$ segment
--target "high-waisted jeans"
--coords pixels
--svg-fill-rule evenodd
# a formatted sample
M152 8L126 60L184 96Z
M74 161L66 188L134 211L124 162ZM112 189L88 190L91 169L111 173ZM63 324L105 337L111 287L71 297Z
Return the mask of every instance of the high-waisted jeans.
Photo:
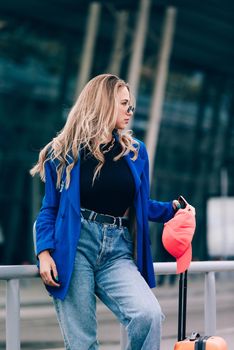
M125 327L128 333L128 340L127 350L160 350L161 323L164 317L157 299L139 272L133 258L133 241L128 228L109 224L103 224L81 218L81 233L77 250L73 272L68 292L64 301L54 298L54 302L57 316L67 350L98 350L96 311L96 296L111 310Z

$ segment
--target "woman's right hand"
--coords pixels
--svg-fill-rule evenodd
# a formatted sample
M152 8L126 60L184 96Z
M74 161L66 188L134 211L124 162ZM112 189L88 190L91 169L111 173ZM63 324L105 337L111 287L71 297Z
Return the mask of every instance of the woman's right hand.
M58 275L56 267L56 265L48 250L44 250L46 251L42 251L38 256L38 257L40 261L40 274L43 281L46 285L56 287L60 287L60 284L53 279L52 276L52 272L54 277L54 278L58 280Z

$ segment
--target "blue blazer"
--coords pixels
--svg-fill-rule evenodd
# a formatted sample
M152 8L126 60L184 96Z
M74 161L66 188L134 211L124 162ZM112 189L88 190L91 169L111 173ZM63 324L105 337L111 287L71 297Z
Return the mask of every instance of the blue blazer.
M61 287L54 287L46 286L49 294L64 301L68 289L73 269L77 245L79 244L79 240L81 224L80 203L80 161L78 160L71 172L71 179L69 188L65 189L64 183L65 179L63 179L60 190L56 189L56 161L47 161L45 164L45 195L43 199L42 206L36 221L36 253L37 255L44 250L50 250L57 267L58 275ZM135 260L140 272L151 288L155 287L155 280L151 253L148 220L159 222L165 222L169 220L174 216L174 212L172 202L161 202L150 199L149 174L149 164L147 151L143 142L137 140L140 145L138 157L135 161L131 160L133 156L133 151L124 157L133 175L135 183L135 191L134 202L136 229L136 233L135 237L137 250ZM118 135L114 134L115 137L118 141Z

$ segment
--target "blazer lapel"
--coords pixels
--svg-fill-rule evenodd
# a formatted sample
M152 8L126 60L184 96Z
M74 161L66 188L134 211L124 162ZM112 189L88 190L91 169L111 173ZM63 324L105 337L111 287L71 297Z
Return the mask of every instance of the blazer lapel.
M69 187L67 190L67 193L70 201L78 215L80 215L80 157L77 162L74 166L71 172L71 179Z
M140 158L139 154L138 157L134 162L131 158L131 157L130 153L124 156L125 159L131 171L135 182L136 192L137 193L140 187L141 183L141 174L143 170L145 164L145 160Z

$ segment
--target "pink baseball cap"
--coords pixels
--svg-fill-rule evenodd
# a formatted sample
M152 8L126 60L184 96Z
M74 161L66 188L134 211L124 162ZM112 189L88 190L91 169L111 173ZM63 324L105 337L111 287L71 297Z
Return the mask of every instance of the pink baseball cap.
M196 225L195 214L195 210L191 205L187 205L185 209L179 209L173 218L164 224L164 227L162 237L162 241L165 248L172 256L176 258L177 266L177 274L181 273L188 269L192 258L192 246L191 244L195 230Z

